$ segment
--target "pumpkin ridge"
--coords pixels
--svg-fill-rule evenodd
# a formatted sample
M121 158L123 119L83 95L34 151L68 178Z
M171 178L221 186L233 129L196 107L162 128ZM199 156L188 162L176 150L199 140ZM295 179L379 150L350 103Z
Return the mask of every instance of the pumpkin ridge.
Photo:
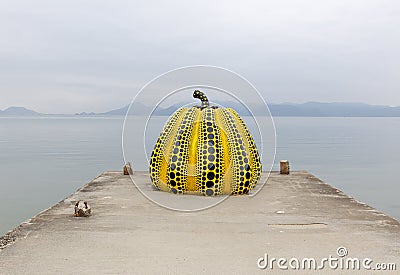
M231 150L231 165L233 168L233 173L232 194L236 195L239 194L244 194L248 193L250 183L245 177L246 173L251 173L251 169L248 163L248 155L243 144L243 138L240 134L235 123L235 121L233 116L228 110L224 109L222 111L226 126L228 124L228 138Z
M200 189L202 194L208 196L220 195L220 181L222 177L221 169L223 162L221 155L219 144L220 144L220 137L215 120L215 109L211 108L202 108L202 117L199 131L198 156L198 160L196 168L196 184Z
M181 194L185 192L187 188L187 176L188 164L189 156L188 158L189 144L191 135L193 127L193 122L195 117L196 111L194 108L190 108L186 113L181 121L176 133L176 135L173 141L171 149L167 152L172 152L169 158L167 169L167 184L171 191L172 192Z
M199 108L194 108L195 112L196 112L194 120L192 133L190 138L188 165L187 191L193 192L192 191L198 192L200 189L196 184L196 164L198 161L198 146L199 132L202 115L202 113Z
M237 112L230 108L227 108L228 111L232 113L235 119L236 123L239 127L238 128L242 135L246 137L243 141L246 148L249 153L250 158L249 161L252 172L250 178L250 189L253 189L259 180L261 176L261 172L262 168L257 148L253 138L248 129L242 118L237 114Z
M162 131L159 137L156 142L155 147L152 153L150 160L150 164L149 171L150 175L153 185L159 189L162 189L163 182L160 182L160 177L161 173L160 172L162 163L165 158L165 147L173 132L173 131L185 110L184 108L180 108L173 114L164 126Z
M224 170L222 174L221 185L221 194L231 194L231 183L233 182L233 178L231 166L231 150L229 145L229 141L227 133L228 132L226 124L224 122L222 111L222 109L216 109L215 114L216 122L218 126L221 138L220 137L221 143L221 150L223 154L222 158L224 162L223 166Z

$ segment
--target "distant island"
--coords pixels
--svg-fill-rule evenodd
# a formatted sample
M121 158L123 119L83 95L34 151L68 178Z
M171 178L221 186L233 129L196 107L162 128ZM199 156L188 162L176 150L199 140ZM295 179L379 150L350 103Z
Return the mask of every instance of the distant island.
M300 104L291 103L271 104L268 105L273 116L290 116L313 117L400 117L400 106L395 107L382 105L370 105L362 103L332 103L309 102ZM21 107L11 107L4 110L0 110L0 116L71 116L71 114L45 114L41 113ZM101 113L87 112L76 113L74 116L125 116L129 106L128 105L121 108ZM216 102L218 104L235 109L240 115L245 116L250 115L249 111L239 103L233 102L226 102L222 103ZM158 108L154 111L154 115L169 116L181 106L177 104L166 108ZM140 115L144 113L149 113L154 108L138 103L133 110L132 115ZM253 115L265 115L265 109L262 105L252 106Z
M10 107L2 111L1 109L0 111L0 115L3 116L34 116L39 115L41 114L32 110L27 109L23 107Z

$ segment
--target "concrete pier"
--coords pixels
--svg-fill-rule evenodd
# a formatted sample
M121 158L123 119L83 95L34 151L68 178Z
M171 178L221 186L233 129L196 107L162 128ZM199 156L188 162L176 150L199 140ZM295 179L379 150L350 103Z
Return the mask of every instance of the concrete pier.
M283 175L273 172L265 185L256 196L234 196L209 209L196 212L179 212L163 208L145 198L138 190L129 177L120 172L108 172L104 173L61 202L11 231L0 240L3 248L0 252L0 274L46 274L77 273L96 274L100 273L115 274L245 274L282 273L282 269L277 266L277 260L263 270L257 267L266 263L261 258L267 254L269 262L272 258L288 260L280 265L290 274L344 274L348 272L345 267L330 268L327 262L322 270L300 268L303 258L315 258L318 266L323 258L335 257L339 259L357 258L361 261L366 258L372 259L368 266L375 269L377 263L398 271L381 271L360 269L356 274L398 274L400 267L400 222L366 205L359 202L304 171ZM84 218L74 218L74 204L80 200L88 201L92 209L92 216ZM146 172L135 172L133 176L136 183L146 186L151 183ZM289 266L289 259L294 267L297 262L292 258L297 258L301 264L298 271ZM175 195L152 190L162 197Z

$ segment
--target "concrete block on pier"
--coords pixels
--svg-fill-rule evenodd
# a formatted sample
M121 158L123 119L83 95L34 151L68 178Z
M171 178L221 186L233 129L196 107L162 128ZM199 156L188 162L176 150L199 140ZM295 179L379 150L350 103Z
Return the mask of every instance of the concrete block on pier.
M77 217L87 217L91 215L91 208L87 202L85 201L78 201L75 205L75 211L74 216Z
M281 160L280 163L280 174L290 174L290 170L289 161L287 160Z
M128 162L124 165L123 170L124 175L131 175L133 174L131 166L131 164L132 163Z

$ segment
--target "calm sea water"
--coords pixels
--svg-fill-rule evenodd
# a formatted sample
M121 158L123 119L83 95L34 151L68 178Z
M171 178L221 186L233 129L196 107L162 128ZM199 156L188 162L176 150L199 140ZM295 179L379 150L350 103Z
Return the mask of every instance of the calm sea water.
M109 170L120 170L123 164L121 137L123 119L119 117L28 117L24 118L2 117L0 121L0 235L41 211L55 204L104 171ZM290 159L291 170L307 170L350 195L400 220L399 180L396 173L400 163L400 118L324 118L278 117L274 119L277 130L277 141L276 170L280 159ZM146 168L144 159L142 164L135 167L138 171ZM155 134L160 130L155 126Z

